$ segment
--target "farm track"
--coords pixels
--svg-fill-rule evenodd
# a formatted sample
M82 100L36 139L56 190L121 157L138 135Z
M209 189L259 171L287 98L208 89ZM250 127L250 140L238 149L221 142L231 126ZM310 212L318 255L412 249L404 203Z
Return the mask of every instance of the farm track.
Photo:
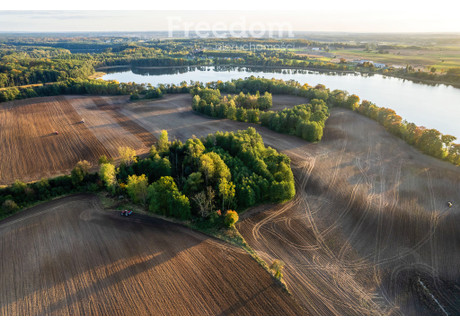
M279 205L266 205L249 210L240 216L238 228L247 241L267 263L278 258L286 263L284 278L295 299L312 315L420 315L441 313L437 306L426 302L431 299L417 282L419 278L449 314L460 314L460 227L457 221L460 216L459 204L448 210L445 205L447 200L455 200L460 192L460 173L458 168L422 154L388 133L374 121L344 109L334 108L327 123L323 140L316 144L307 143L298 138L276 133L259 126L255 126L266 144L290 156L296 184L296 196L292 201ZM123 128L126 133L134 123L156 136L162 128L168 130L171 139L185 140L193 135L200 137L216 131L232 131L246 128L253 125L226 120L212 119L192 112L189 94L167 96L159 100L128 103L119 106L107 98L95 103L104 114L110 114L110 104L131 123ZM116 122L118 117L107 115ZM138 136L135 140L145 144Z
M102 210L98 198L90 195L77 195L49 202L19 213L10 219L0 222L0 252L2 252L0 280L0 315L304 315L302 308L271 277L261 266L242 250L186 228L159 219L149 218L149 223L134 223L119 216L119 212Z

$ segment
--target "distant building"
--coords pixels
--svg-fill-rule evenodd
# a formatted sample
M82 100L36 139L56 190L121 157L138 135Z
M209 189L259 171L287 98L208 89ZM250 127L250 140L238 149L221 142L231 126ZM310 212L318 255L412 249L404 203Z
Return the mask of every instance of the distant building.
M374 63L374 66L377 68L384 68L387 66L385 64L381 63Z
M320 51L320 48L316 47L314 47L313 49L312 47L312 51Z
M385 64L381 63L374 63L373 61L367 60L356 60L351 62L358 64L359 65L363 65L365 63L371 64L376 68L385 68L386 66Z

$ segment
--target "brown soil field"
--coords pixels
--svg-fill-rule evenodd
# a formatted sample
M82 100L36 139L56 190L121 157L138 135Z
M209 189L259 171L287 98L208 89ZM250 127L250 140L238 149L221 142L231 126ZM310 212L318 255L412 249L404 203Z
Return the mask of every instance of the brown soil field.
M250 245L269 263L277 257L286 263L285 280L293 294L309 313L319 315L376 315L398 314L411 315L460 313L460 227L458 222L460 211L458 204L449 210L446 204L448 200L458 200L460 191L460 172L457 167L424 155L397 138L389 134L374 121L350 111L332 108L322 143L312 144L295 137L279 134L262 127L256 127L266 143L290 156L297 185L297 194L294 200L283 205L262 206L248 211L244 214L238 228ZM190 107L190 96L176 95L154 102L126 106L120 111L154 133L167 128L171 138L185 139L193 135L202 136L215 131L244 129L251 125L232 121L211 119L193 112Z
M306 98L297 96L287 95L273 95L272 98L272 104L273 102L272 110L283 110L281 109L292 107L296 105L305 104L309 102Z
M130 122L125 116L118 113L119 105L127 101L127 97L67 96L54 97L38 98L9 102L0 105L0 151L2 155L0 162L0 184L8 184L13 182L17 179L28 181L36 180L42 177L49 177L69 172L79 160L86 160L95 163L102 154L117 159L119 146L129 146L135 148L139 154L145 153L156 140L154 136L135 123ZM83 119L86 123L79 123ZM59 134L55 135L56 130Z
M186 228L160 219L151 218L149 223L135 223L119 216L119 212L103 210L97 197L88 195L77 195L49 202L19 213L13 217L0 222L0 250L1 254L0 291L0 315L305 315L304 311L284 289L254 260L242 250Z
M460 314L460 212L460 171L457 167L424 155L384 130L378 123L348 110L334 108L326 125L324 139L318 144L307 143L299 138L281 134L256 126L265 143L290 156L297 187L297 194L293 201L280 205L265 205L246 211L237 225L244 237L263 259L269 263L276 258L286 262L285 279L292 294L311 315L413 315ZM102 101L115 106L119 122L128 121L123 130L131 130L135 124L155 135L162 129L168 130L170 137L184 140L194 135L200 137L219 130L229 131L243 129L253 125L226 120L212 119L191 111L191 95L170 95L156 101L142 101L120 105L104 97ZM454 208L447 209L448 200L454 201ZM101 113L108 114L107 109L100 108ZM99 103L96 107L104 107L105 103Z

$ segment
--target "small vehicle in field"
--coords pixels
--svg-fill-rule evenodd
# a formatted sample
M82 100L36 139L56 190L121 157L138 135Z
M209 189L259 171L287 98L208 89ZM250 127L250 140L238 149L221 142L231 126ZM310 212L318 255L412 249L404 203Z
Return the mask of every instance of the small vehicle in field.
M122 216L126 216L127 217L131 215L132 215L133 211L131 210L123 210L121 213Z
M450 201L448 201L447 204L448 208L451 208L453 205L454 204Z
M60 134L57 132L59 131L57 131L52 132L56 135Z

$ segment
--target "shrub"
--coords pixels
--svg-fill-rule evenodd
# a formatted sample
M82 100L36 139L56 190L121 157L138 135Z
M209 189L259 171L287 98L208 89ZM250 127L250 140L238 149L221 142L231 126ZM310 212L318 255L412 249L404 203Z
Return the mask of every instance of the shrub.
M82 182L88 174L91 165L88 161L84 160L83 161L79 161L71 172L71 176L73 185L77 186L78 185Z
M279 279L277 280L282 280L283 276L282 272L283 272L284 267L285 263L279 260L274 260L270 267L271 270L273 271L275 278Z
M238 213L237 212L232 210L228 210L225 215L224 220L224 224L227 228L231 228L239 219Z
M2 205L3 209L8 213L12 213L18 210L19 208L19 206L15 203L16 202L10 199L6 199Z

